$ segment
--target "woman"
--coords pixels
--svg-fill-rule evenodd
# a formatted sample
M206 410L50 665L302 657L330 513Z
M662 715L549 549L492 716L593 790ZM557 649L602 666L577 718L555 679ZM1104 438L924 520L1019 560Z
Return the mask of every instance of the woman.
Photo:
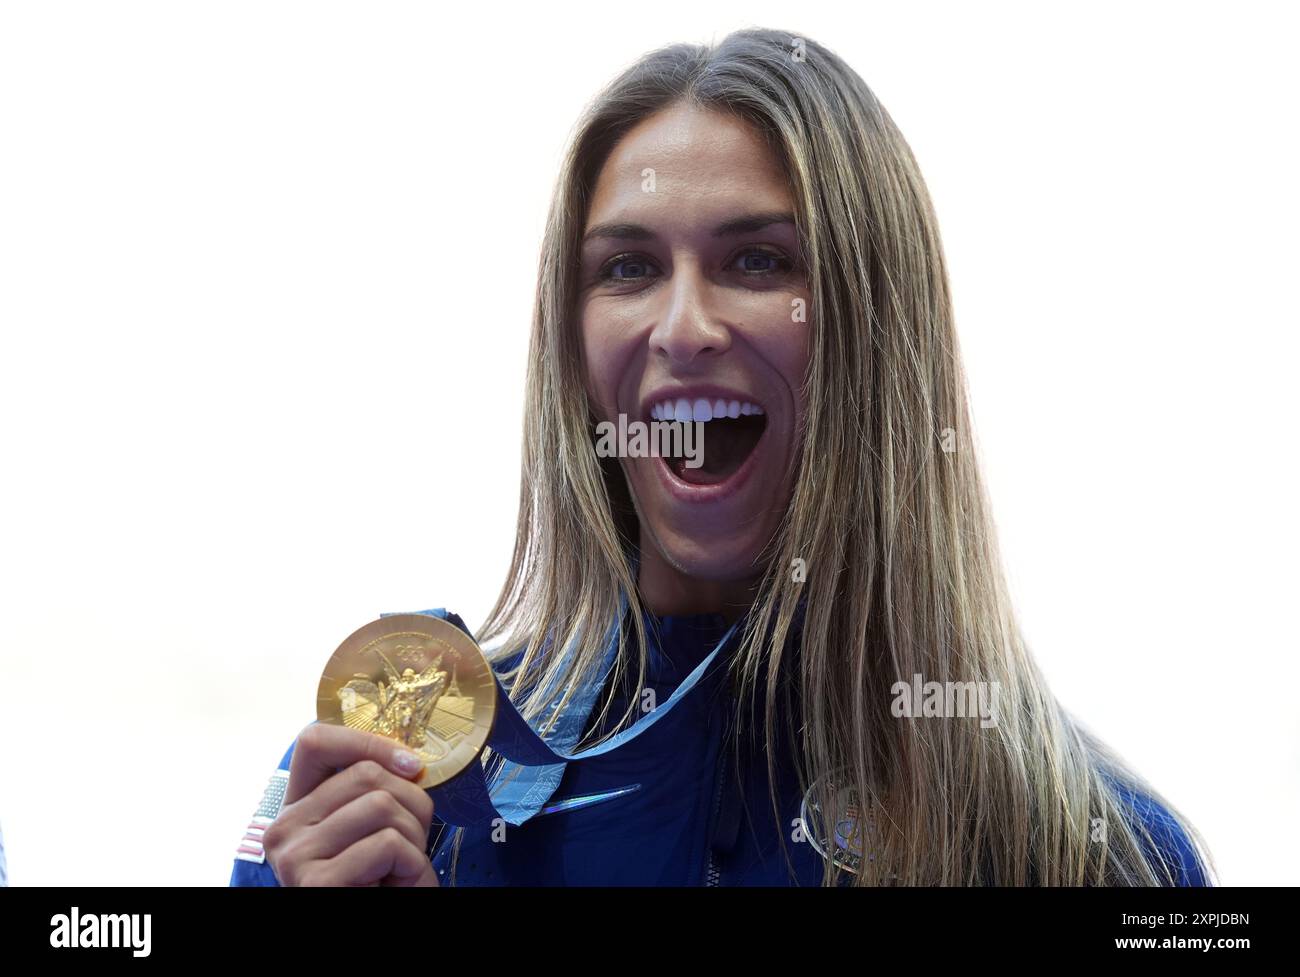
M714 649L719 652L689 692L620 748L560 766L533 816L450 831L376 736L310 725L280 765L291 774L282 812L265 836L267 863L237 862L233 883L523 884L527 883L1208 885L1208 863L1193 829L1058 705L1029 654L1012 615L973 449L943 253L929 195L906 143L862 79L823 46L779 32L747 29L710 48L679 44L650 54L605 89L582 120L562 170L544 241L530 361L520 514L515 555L503 592L478 638L505 649L495 662L519 711L543 733L564 714L570 745L599 743L659 708ZM704 464L654 457L601 457L594 431L621 420L704 424ZM500 790L524 771L493 758L487 765ZM954 712L954 686L979 710ZM614 670L601 681L610 639Z

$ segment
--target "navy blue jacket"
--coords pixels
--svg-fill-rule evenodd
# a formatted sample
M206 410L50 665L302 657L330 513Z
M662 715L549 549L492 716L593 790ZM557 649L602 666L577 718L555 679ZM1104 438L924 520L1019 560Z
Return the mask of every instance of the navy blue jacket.
M568 763L556 792L542 812L518 827L501 822L464 828L454 885L819 885L823 859L795 828L802 798L783 730L777 746L776 784L780 805L779 830L772 814L764 752L741 745L724 729L733 712L723 656L719 656L696 688L663 719L614 751ZM654 618L646 684L661 704L712 649L728 629L720 614ZM1133 812L1146 823L1166 856L1182 867L1180 885L1207 885L1191 844L1166 811L1147 798L1130 794ZM430 837L434 865L444 885L451 883L451 839L456 829L439 821L436 810ZM236 860L230 885L277 885L269 864ZM627 707L627 694L617 694L602 726L617 721ZM737 748L743 757L738 777L731 751ZM278 767L289 770L292 745ZM760 745L762 715L757 713Z

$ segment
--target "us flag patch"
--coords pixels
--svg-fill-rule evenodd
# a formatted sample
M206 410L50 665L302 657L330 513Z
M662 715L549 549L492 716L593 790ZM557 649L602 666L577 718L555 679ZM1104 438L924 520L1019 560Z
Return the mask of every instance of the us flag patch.
M270 779L258 807L253 815L236 852L237 859L261 864L265 862L265 854L262 844L262 837L266 827L274 821L280 811L287 787L289 772L285 770L276 770Z

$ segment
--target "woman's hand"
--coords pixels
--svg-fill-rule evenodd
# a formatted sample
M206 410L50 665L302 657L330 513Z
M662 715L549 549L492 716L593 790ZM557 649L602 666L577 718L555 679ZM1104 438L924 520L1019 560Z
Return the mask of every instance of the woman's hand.
M420 759L387 737L319 722L306 727L299 736L292 757L289 780L281 813L266 830L262 840L268 862L281 885L439 885L426 848L434 804L426 792L415 784L424 768Z

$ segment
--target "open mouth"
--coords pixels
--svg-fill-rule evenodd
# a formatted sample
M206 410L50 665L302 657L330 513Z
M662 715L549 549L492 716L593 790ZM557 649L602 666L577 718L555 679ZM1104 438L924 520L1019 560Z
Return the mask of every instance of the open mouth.
M693 458L687 455L662 459L665 465L677 479L691 485L717 485L725 482L738 472L756 448L767 426L767 416L761 406L749 402L699 399L692 402L683 399L653 405L651 419L685 427L687 422L702 422L702 442L699 453ZM695 468L689 464L698 459L701 463Z

